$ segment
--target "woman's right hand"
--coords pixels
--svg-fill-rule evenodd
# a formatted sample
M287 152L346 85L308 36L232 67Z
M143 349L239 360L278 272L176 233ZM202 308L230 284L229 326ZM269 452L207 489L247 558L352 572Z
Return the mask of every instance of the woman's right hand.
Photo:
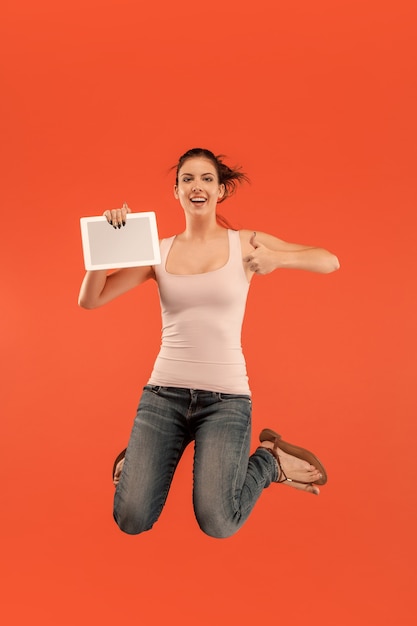
M121 208L109 210L106 210L103 214L106 218L109 224L115 229L120 228L126 224L126 215L132 211L125 202Z

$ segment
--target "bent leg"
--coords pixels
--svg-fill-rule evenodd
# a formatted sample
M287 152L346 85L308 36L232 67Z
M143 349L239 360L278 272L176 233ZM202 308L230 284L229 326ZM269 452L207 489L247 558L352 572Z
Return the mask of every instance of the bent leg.
M249 457L251 429L251 402L249 397L226 394L218 394L218 402L210 407L211 411L209 415L202 416L195 429L194 488L194 505L196 517L200 527L205 533L213 537L222 538L231 536L245 523L264 488L277 478L277 470L275 461L267 451L259 448L253 455Z
M157 520L164 506L175 470L183 452L190 439L182 419L173 402L166 400L160 393L160 388L147 386L144 390L138 409L127 449L121 477L116 489L114 501L114 518L121 530L129 534L138 534L150 529Z

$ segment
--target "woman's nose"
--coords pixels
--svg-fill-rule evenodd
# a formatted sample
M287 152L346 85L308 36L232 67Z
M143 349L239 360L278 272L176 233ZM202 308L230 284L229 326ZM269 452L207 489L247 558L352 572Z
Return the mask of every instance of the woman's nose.
M200 191L201 189L201 187L196 181L192 187L192 191L194 192L195 191Z

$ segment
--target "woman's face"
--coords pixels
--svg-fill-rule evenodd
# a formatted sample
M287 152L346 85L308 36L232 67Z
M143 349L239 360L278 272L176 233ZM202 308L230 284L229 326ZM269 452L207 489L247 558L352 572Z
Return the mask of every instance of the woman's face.
M215 165L208 159L201 157L194 157L185 161L178 172L178 183L174 188L174 192L175 198L179 200L181 205L185 211L193 215L202 215L216 211L217 202L224 194L225 189L223 184L219 184L218 178Z

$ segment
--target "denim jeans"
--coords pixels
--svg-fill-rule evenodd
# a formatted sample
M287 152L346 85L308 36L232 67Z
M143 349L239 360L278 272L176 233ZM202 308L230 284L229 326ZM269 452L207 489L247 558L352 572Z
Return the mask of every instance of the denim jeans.
M202 531L213 537L222 538L231 536L244 524L264 488L277 479L277 467L274 457L263 448L258 448L254 454L249 456L251 429L251 400L249 396L188 389L146 385L143 391L126 453L122 474L115 493L114 517L121 530L129 534L137 534L150 529L157 520L164 506L175 470L185 448L191 441L195 440L193 498L194 509L197 521Z

